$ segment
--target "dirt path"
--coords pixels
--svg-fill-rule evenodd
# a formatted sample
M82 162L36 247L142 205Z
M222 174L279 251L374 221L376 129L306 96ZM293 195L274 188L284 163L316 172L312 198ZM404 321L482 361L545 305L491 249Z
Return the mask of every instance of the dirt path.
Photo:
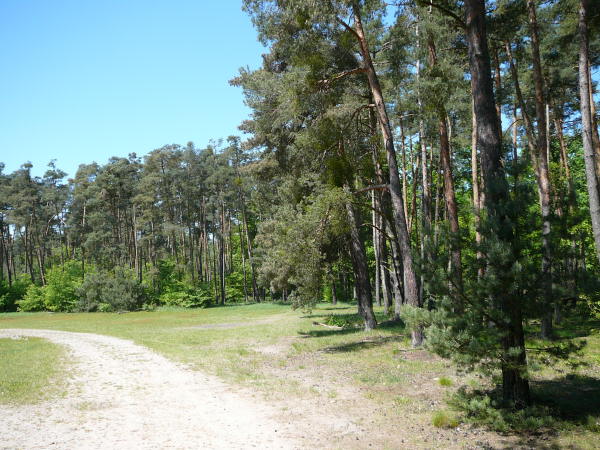
M306 448L312 445L292 423L284 423L274 417L281 412L248 393L231 387L214 378L172 362L148 349L125 340L101 335L46 330L0 329L0 337L30 336L44 338L68 348L71 354L72 377L69 381L67 396L37 405L13 407L0 406L0 422L2 426L0 448L51 448L104 449L225 448L229 449L248 448Z

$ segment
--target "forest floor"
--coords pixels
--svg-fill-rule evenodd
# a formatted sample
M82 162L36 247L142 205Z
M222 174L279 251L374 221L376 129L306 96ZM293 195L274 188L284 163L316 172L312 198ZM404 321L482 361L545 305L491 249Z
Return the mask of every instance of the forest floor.
M192 310L170 310L122 314L0 314L0 338L30 336L47 339L67 348L66 388L52 396L33 401L0 404L0 423L4 423L0 448L248 448L558 448L599 448L600 434L575 424L560 430L546 430L533 433L498 433L462 423L452 428L437 428L431 423L434 414L448 410L445 399L460 386L481 382L477 378L457 376L453 365L422 350L412 350L401 326L387 326L368 333L352 328L338 329L315 324L327 322L332 314L344 320L355 311L347 306L322 305L309 314L290 310L288 306L263 304ZM541 370L533 386L554 386L559 391L578 389L594 404L600 396L598 373L600 362L599 330L586 330L572 339L584 337L593 342L585 354L590 366L578 372L594 381L583 386L560 383L567 376L564 372ZM585 411L600 416L599 406Z

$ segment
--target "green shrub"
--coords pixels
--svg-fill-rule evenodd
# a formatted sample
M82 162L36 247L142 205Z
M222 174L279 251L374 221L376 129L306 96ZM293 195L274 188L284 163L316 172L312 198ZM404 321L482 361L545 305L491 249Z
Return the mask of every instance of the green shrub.
M237 272L233 272L226 277L226 297L229 301L238 302L243 302L245 298L244 293L244 278L243 273ZM248 295L252 296L251 291L251 282L250 277L247 277L247 285Z
M99 305L98 303L97 311L100 312L112 312L114 311L113 306L107 303L100 303Z
M133 274L128 271L119 269L114 274L109 272L97 272L88 274L83 282L77 291L78 298L77 309L80 311L89 312L98 311L102 312L119 311L130 311L140 309L147 298L144 288L137 280Z
M44 310L45 306L44 299L44 290L42 287L32 284L31 284L28 289L23 299L17 301L18 310L27 312L40 311Z
M19 300L21 300L25 295L30 285L32 285L30 278L26 274L22 274L13 281L11 286L4 280L0 281L0 312L12 312L17 310Z
M586 427L589 431L593 432L598 433L600 432L600 417L596 416L588 415L586 419Z
M164 293L160 297L161 304L168 306L179 306L188 308L197 307L205 307L211 304L212 297L208 292L200 288L195 289L191 289L183 291L173 291Z
M363 320L361 316L357 314L331 314L324 319L324 323L331 326L336 326L344 328L357 328L363 326Z
M43 287L44 303L45 308L51 311L73 312L77 306L79 297L76 292L82 282L83 275L81 263L77 261L69 261L61 265L55 266L48 270L46 277L47 284Z
M333 300L331 285L330 283L324 283L323 288L323 302L328 303L332 303L332 298Z

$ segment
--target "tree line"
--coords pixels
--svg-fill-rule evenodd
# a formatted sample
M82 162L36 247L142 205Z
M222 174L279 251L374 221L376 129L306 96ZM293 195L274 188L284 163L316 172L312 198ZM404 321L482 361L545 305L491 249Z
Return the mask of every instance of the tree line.
M25 273L31 284L30 304L44 307L43 288L68 263L86 284L72 304L92 310L105 303L92 296L102 279L129 279L143 287L145 299L130 304L200 304L273 298L306 308L321 300L355 300L366 330L378 326L372 305L380 304L392 320L405 320L415 347L423 344L469 368L501 371L504 400L523 406L530 403L524 324L538 323L541 337L550 341L574 300L597 304L600 255L600 148L592 68L599 66L600 7L592 0L421 1L385 3L380 1L244 0L244 4L267 51L260 69L243 68L230 84L241 87L251 115L239 128L246 135L199 151L193 146L166 146L143 157L113 158L105 165L81 165L74 178L64 183L65 174L52 165L42 178L31 177L30 164L1 178L1 277L9 287ZM548 350L556 356L571 351L549 343Z

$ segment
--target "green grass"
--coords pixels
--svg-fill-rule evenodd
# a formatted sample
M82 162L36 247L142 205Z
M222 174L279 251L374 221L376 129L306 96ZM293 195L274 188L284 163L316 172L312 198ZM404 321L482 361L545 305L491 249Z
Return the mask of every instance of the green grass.
M31 404L46 400L55 395L60 395L64 386L65 370L65 350L60 346L38 338L27 338L17 339L1 338L0 343L0 399L0 404Z
M441 377L439 380L439 384L442 386L446 387L450 387L454 385L453 380L447 377Z
M445 410L441 410L437 411L433 414L432 420L432 424L437 428L455 428L460 424L454 413Z

